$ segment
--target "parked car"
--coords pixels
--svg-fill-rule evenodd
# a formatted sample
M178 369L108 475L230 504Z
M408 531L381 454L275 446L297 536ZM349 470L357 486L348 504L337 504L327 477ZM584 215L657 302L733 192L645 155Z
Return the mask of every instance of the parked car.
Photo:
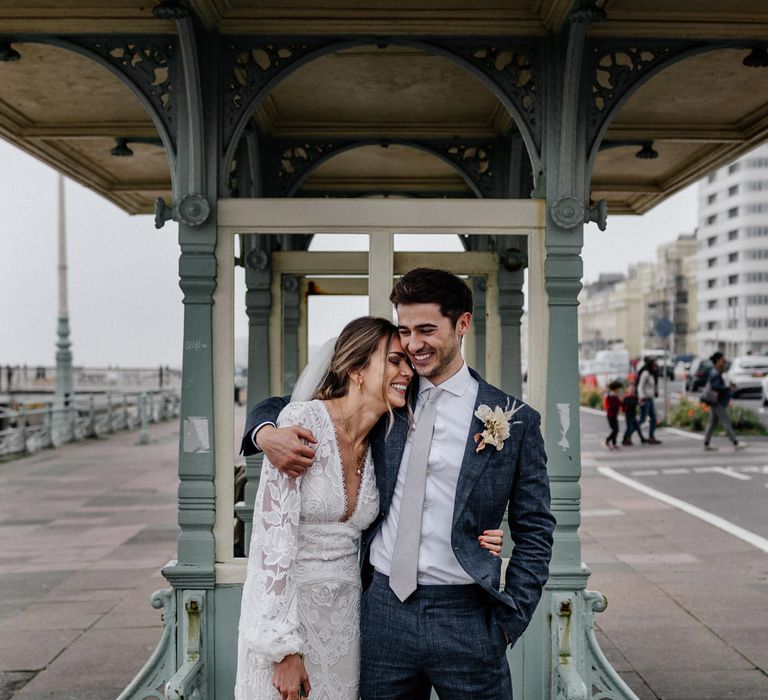
M696 357L691 364L691 366L686 376L686 390L696 392L706 384L709 374L713 366L711 362L708 358Z
M762 392L763 379L768 375L768 356L753 356L734 357L728 372L728 378L733 388L733 393L734 397L747 393L753 393Z
M768 407L768 376L763 378L761 390L762 405L765 407Z

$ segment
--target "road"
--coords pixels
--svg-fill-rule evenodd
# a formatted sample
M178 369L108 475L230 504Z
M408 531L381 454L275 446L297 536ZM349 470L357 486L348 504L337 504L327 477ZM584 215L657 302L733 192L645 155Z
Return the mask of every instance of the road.
M620 476L702 510L706 513L723 519L765 540L768 546L768 520L766 506L768 495L768 438L749 438L747 449L736 453L725 437L715 437L711 443L719 448L717 452L704 452L701 436L688 435L684 431L668 430L656 431L662 445L624 447L615 452L607 451L602 444L608 430L605 417L591 412L581 411L582 452L584 460L599 468L608 467ZM759 407L759 402L751 401L751 406Z

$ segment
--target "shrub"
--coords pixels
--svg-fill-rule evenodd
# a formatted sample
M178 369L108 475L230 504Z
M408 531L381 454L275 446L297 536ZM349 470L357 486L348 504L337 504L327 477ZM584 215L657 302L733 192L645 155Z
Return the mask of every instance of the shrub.
M698 432L705 431L711 410L709 406L698 401L683 399L670 411L669 418L670 425ZM764 435L768 433L759 415L753 410L740 406L732 405L727 409L735 431L742 434ZM714 433L719 434L723 431L719 425Z
M581 383L580 388L580 404L592 408L602 408L603 396L602 392L593 386L589 386Z

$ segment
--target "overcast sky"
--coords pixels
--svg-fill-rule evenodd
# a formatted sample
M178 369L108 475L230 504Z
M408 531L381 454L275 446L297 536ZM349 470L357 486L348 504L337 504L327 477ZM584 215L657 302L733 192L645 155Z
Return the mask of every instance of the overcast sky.
M156 231L152 216L129 216L98 195L68 180L66 186L69 271L69 299L72 348L75 365L100 366L180 366L183 310L177 272L179 254L176 225L172 222ZM0 139L0 280L0 364L55 365L57 302L57 243L56 172ZM609 216L606 233L591 225L585 230L584 275L587 282L596 279L601 272L625 272L631 262L654 259L656 246L695 229L697 217L696 186L677 194L642 217ZM310 343L320 342L337 325L365 310L365 302L359 302L340 315L336 304L334 313L310 319ZM440 244L441 249L457 249L457 242L423 237L409 241L408 249L425 248L424 240ZM236 336L247 334L245 314L236 314ZM398 237L396 249L405 249L404 237ZM348 244L358 247L365 241Z

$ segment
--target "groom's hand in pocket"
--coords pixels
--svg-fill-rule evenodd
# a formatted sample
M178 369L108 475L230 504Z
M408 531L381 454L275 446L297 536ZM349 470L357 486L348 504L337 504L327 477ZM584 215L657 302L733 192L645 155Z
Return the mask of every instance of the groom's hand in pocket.
M275 468L290 477L300 476L313 464L316 440L310 431L300 426L287 426L281 429L271 425L266 425L259 429L255 437L256 444L262 450L269 461Z

